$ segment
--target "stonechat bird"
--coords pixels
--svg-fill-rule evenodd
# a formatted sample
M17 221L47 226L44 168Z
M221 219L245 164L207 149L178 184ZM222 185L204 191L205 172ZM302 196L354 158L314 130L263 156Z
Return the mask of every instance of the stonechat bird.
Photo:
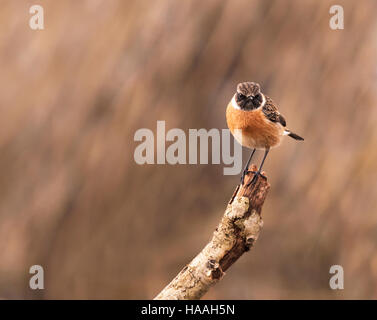
M286 119L280 114L276 105L271 98L261 92L259 84L252 82L245 82L237 84L237 90L227 107L226 114L227 124L231 132L237 141L242 145L248 148L253 149L241 177L241 183L243 186L245 175L250 171L248 170L250 162L257 148L265 150L263 159L257 172L253 172L254 176L250 183L256 180L257 175L261 175L261 170L270 148L278 146L285 135L297 140L304 140L303 138L292 132L286 127Z

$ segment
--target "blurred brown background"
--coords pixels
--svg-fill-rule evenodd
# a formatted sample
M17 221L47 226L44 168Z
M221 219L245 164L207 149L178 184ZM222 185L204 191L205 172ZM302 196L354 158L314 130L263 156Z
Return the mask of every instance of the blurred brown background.
M0 20L0 298L94 298L151 299L197 254L210 238L240 177L223 175L223 165L137 165L134 160L134 132L140 128L148 128L156 132L156 120L166 120L167 129L182 128L187 133L189 128L226 128L225 108L239 81L256 81L277 102L291 129L306 138L304 144L288 139L270 153L264 166L272 186L263 209L265 226L255 247L230 269L224 279L204 297L213 299L320 298L377 298L377 112L376 108L377 2L373 0L353 1L262 1L179 1L63 0L25 1L1 0ZM45 12L45 31L34 31L29 28L29 7L34 4L42 4ZM45 272L45 290L29 290L29 267L35 264L43 265ZM335 264L343 265L346 289L335 291L329 289L329 267ZM345 30L331 31L329 9L332 4L343 5ZM249 153L244 150L244 162Z

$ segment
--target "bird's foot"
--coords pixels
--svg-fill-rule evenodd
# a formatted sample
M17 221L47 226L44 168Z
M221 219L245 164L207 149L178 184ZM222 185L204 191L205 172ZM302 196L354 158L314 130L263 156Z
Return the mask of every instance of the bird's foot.
M241 186L245 185L244 184L244 182L245 176L246 176L248 172L251 172L247 170L244 170L241 176L240 183L241 181Z
M258 177L259 176L260 176L265 179L267 180L267 177L263 175L262 174L260 170L256 171L248 171L247 173L251 172L252 173L254 174L253 178L251 180L247 185L248 188L251 184L253 184L257 181Z

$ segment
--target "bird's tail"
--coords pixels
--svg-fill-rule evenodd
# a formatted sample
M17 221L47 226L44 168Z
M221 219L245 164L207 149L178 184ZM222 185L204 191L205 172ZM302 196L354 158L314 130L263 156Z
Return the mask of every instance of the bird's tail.
M304 138L303 138L287 129L286 129L284 133L286 135L287 135L296 140L304 140Z

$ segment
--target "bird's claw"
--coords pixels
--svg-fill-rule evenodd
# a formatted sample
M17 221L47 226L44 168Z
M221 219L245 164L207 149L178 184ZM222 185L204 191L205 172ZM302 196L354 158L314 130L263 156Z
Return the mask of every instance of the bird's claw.
M248 171L248 173L250 172L254 174L253 178L251 180L247 185L248 188L251 184L254 184L257 180L258 176L260 176L265 179L267 179L267 177L263 175L262 174L260 170L256 171Z

